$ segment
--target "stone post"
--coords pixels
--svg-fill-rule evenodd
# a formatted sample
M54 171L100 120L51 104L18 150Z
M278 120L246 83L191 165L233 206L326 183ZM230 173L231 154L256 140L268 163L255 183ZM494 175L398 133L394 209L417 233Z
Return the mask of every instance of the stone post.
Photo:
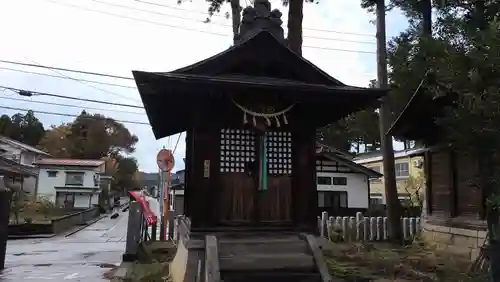
M127 229L126 245L125 252L123 256L123 261L135 261L137 257L137 253L141 239L141 226L142 216L139 202L134 201L129 204L129 215Z
M4 186L0 193L0 270L3 270L5 266L6 247L7 243L8 235L8 230L10 211L10 193L6 191ZM0 178L0 186L3 186L3 178Z

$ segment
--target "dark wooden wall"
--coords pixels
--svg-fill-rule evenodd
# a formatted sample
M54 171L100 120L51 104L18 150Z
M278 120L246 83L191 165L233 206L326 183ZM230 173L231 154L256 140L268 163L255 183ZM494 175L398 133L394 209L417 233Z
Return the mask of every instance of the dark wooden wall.
M478 168L477 160L473 156L462 151L454 151L448 148L428 151L425 156L425 167L427 192L427 213L433 217L446 218L484 219L485 206L482 193L480 189L474 185L477 176Z
M227 176L231 174L244 174L244 172L234 172L224 175L219 172L220 144L220 130L225 127L224 124L203 125L202 120L197 120L194 124L193 128L187 131L186 144L186 171L184 211L191 219L193 228L214 227L220 224L222 219L240 219L241 222L250 221L251 213L245 211L253 208L248 200L256 186L251 179L243 177L236 178ZM253 203L259 206L259 221L265 221L267 217L272 220L278 219L282 222L290 221L297 228L315 230L318 216L315 163L315 130L311 128L293 128L292 135L292 176L269 176L269 183L268 190L258 194L259 199ZM235 201L245 202L236 215L228 216L235 211L231 205ZM210 160L210 178L204 177L204 160ZM291 192L286 193L285 189L291 189Z

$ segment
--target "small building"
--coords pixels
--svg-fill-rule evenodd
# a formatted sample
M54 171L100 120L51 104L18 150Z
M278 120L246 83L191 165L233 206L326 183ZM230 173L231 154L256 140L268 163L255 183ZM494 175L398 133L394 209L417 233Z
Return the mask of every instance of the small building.
M318 197L318 202L319 214L326 210L330 215L339 216L353 216L358 212L365 212L369 207L370 179L379 179L383 174L356 163L349 159L349 155L333 149L322 144L318 144L316 156L316 173Z
M473 259L477 257L486 236L487 224L485 219L486 215L486 196L483 190L478 187L473 187L472 183L476 183L480 168L476 157L470 152L451 147L442 135L444 131L436 121L442 114L444 108L453 105L457 94L449 93L434 98L424 87L420 87L415 93L390 129L391 133L406 140L414 140L426 145L426 149L421 151L424 161L425 180L426 184L424 203L423 236L430 241L447 247Z
M38 170L34 163L38 159L45 157L49 157L49 154L32 146L23 143L4 136L0 135L0 156L13 162L18 164L23 171L30 171L30 174L14 174L9 176L7 180L9 182L13 185L20 186L23 192L30 196L36 196L36 186Z
M36 161L39 171L39 177L37 185L37 194L48 199L57 206L72 209L80 209L89 208L99 204L99 196L101 192L101 176L105 171L105 160L99 160L60 159L49 159L47 158Z
M398 193L398 197L402 202L410 200L417 204L420 202L421 198L425 191L425 182L423 149L413 149L398 151L394 151L395 165L396 181ZM377 172L383 172L383 157L380 151L363 153L359 154L352 160L355 162ZM382 177L370 178L370 202L372 206L381 205L386 205L384 180Z
M260 1L244 12L239 36L232 47L208 59L171 72L154 72L134 71L133 74L156 139L186 131L186 164L184 198L184 214L190 218L191 231L239 229L252 231L266 229L317 232L318 200L316 181L316 129L333 122L374 103L387 93L387 89L378 89L349 86L333 78L287 47L281 25L280 12L276 10L271 12L269 1ZM176 122L165 122L174 117ZM166 108L167 104L176 106Z

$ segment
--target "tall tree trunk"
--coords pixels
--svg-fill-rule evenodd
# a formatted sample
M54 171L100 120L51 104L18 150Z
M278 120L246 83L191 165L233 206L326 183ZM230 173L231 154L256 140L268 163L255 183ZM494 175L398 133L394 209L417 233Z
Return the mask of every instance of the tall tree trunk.
M237 42L239 38L239 30L241 22L241 8L239 0L231 0L230 4L231 4L232 21L233 35L233 42Z
M304 0L289 0L288 26L288 33L287 40L290 48L295 52L300 55L302 55L302 45L303 39L302 34L303 8Z
M430 37L432 37L432 0L421 0L421 5L422 5L421 9L422 15L422 35Z
M379 120L381 143L381 149L383 156L383 169L389 226L388 224L388 234L389 240L395 243L402 243L403 241L401 222L401 205L399 201L395 176L395 166L394 153L392 141L393 139L391 134L387 134L390 124L390 102L387 96L383 98L379 112ZM385 0L377 0L376 11L377 35L377 80L379 88L388 89L387 61L385 7Z

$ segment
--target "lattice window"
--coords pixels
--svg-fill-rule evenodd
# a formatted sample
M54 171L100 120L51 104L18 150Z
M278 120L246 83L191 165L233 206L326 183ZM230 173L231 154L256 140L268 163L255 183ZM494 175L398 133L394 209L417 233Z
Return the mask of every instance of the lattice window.
M224 173L231 172L246 172L246 163L255 162L256 146L256 142L254 133L248 130L236 129L221 129L220 136L220 172Z
M270 175L290 175L292 172L292 134L289 132L266 132L267 139L266 137L267 142L266 142L268 162L268 171Z

